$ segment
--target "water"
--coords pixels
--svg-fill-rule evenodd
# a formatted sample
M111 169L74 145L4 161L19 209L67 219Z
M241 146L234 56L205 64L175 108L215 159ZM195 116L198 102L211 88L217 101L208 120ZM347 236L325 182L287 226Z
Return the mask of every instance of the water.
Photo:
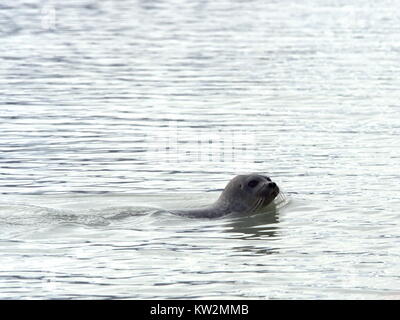
M5 0L0 7L0 299L178 298L345 299L400 299L400 233L399 228L400 116L399 97L400 19L395 1L272 1L63 1ZM284 190L287 200L267 214L217 219L186 219L168 214L168 208L194 207L213 202L231 177L246 172L266 172Z

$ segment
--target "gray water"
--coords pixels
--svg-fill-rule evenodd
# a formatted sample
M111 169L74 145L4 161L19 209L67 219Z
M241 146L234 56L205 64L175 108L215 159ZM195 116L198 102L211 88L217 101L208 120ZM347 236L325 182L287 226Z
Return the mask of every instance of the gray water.
M68 1L2 0L0 10L0 299L81 299L102 298L127 299L171 298L186 299L400 299L400 182L400 92L400 18L397 1L300 1L179 1L127 1ZM212 203L233 175L257 171L270 175L285 193L271 210L262 214L208 219L191 219L174 216L168 210Z

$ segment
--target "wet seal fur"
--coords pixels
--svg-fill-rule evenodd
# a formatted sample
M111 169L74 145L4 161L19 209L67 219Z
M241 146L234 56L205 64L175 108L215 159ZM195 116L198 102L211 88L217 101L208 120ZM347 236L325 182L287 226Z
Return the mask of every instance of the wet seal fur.
M172 213L182 216L193 218L217 218L232 213L251 213L260 211L272 202L276 198L280 191L278 186L267 176L258 174L251 174L247 175L239 175L235 177L229 182L216 202L210 205L201 208L181 210L173 210Z

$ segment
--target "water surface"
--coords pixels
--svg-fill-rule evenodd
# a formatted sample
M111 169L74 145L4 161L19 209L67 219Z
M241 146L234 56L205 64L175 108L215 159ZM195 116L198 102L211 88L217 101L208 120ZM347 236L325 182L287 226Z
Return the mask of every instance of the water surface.
M281 1L125 1L5 1L0 6L0 297L4 299L86 299L90 298L143 299L157 298L288 299L400 299L399 173L400 169L399 63L400 53L398 28L400 21L395 1ZM212 202L233 175L257 171L270 175L285 192L288 202L267 214L217 219L187 219L167 214L168 207L194 207Z

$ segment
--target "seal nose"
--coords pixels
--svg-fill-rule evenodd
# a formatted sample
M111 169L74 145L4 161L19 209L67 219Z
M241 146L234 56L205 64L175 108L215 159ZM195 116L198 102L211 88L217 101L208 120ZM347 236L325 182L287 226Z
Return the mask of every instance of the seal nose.
M268 182L268 187L272 188L276 188L277 187L276 183L272 182L270 182L269 184Z

